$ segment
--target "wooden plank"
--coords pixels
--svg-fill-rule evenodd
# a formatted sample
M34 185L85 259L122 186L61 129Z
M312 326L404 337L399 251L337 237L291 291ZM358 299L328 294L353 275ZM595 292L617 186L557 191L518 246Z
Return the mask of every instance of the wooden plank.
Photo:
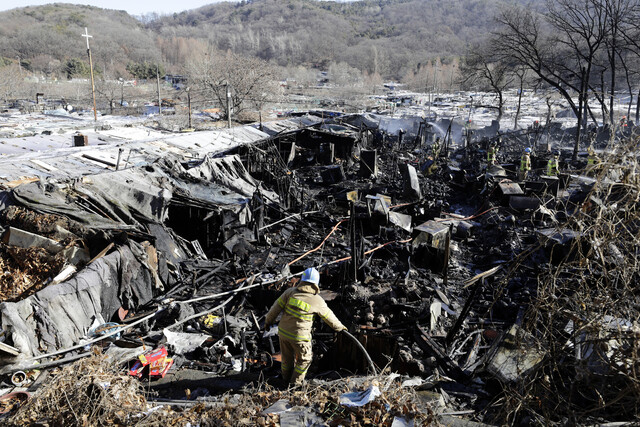
M10 354L14 356L18 356L21 352L16 348L7 344L0 342L0 351Z
M91 159L83 156L83 153L75 153L77 154L72 154L72 156L77 157L81 162L91 164L95 166L97 166L101 168L112 169L107 165L105 164ZM114 164L115 166L115 161Z
M82 157L91 160L114 167L116 166L116 161L115 157L110 156L105 153L99 152L86 152L82 154Z
M22 177L16 180L5 182L4 185L9 188L14 188L20 185L33 182L36 182L40 180L38 177Z
M40 160L36 159L31 159L30 161L36 165L40 167L49 172L57 172L61 171L59 169Z
M494 267L491 269L484 272L478 274L471 278L466 280L463 284L463 288L466 289L479 280L490 276L497 272L497 271L501 269L501 265Z
M112 242L99 253L91 260L89 262L87 265L91 264L92 263L96 260L104 256L110 250L114 247L114 243Z

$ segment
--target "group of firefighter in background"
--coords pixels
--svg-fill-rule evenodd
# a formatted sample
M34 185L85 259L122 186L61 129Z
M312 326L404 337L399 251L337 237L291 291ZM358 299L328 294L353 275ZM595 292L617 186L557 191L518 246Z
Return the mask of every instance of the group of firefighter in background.
M532 168L532 162L531 158L532 150L530 147L526 147L521 157L518 175L520 181L526 180ZM587 164L585 171L587 175L594 175L598 168L600 161L593 147L593 140L587 150L588 155ZM558 176L560 164L560 151L556 150L552 154L547 163L546 168L546 176ZM487 151L487 165L490 167L496 164L501 138L499 138L491 143Z

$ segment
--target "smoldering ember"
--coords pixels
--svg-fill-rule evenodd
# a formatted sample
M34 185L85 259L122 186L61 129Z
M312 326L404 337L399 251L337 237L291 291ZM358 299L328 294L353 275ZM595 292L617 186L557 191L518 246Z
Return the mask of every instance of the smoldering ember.
M458 65L436 61L420 65L399 84L364 73L361 85L345 78L339 67L314 64L312 85L287 77L288 70L232 51L197 50L184 69L166 59L171 75L144 61L154 72L134 82L117 76L105 61L96 83L91 55L101 48L89 22L75 42L90 55L86 79L55 80L20 61L0 66L0 76L18 66L0 109L0 424L5 425L199 425L323 426L638 425L640 410L640 211L639 148L637 76L638 19L620 20L620 33L612 34L605 22L598 45L583 40L568 0L540 12L516 7L496 14L500 26L489 39L471 47ZM389 10L402 1L345 4L336 14L375 3ZM154 31L171 17L156 17L139 30ZM546 51L553 39L570 60ZM237 3L234 10L267 4L267 0ZM606 3L591 0L581 6L590 13ZM72 5L49 5L57 13ZM559 31L574 22L576 33ZM633 0L628 13L640 14ZM60 95L71 87L78 96ZM226 75L207 74L224 67ZM103 96L113 83L114 96ZM127 66L130 77L141 70Z

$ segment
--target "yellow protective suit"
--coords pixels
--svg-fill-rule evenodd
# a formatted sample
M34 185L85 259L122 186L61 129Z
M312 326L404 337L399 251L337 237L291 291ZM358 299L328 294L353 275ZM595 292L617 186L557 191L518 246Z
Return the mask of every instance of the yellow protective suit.
M344 325L339 321L323 299L318 295L319 289L318 285L308 282L301 282L298 286L287 290L278 298L266 315L265 325L272 325L282 311L283 315L278 326L282 360L281 364L282 374L284 381L296 385L302 383L312 359L311 332L314 316L317 315L334 330L339 331L346 329Z

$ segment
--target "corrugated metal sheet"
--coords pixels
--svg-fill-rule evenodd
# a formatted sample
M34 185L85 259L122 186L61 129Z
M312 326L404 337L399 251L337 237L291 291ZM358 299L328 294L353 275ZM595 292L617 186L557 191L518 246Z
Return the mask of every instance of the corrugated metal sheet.
M8 139L0 141L0 182L0 186L14 185L22 180L50 178L64 179L95 174L115 169L119 151L122 148L120 168L149 164L166 155L175 155L185 159L200 158L208 154L218 154L241 145L253 143L269 137L269 135L250 126L227 129L179 134L171 134L157 139L158 133L141 128L123 128L89 134L89 142L99 140L101 145L90 145L86 147L71 147L71 134L49 135L40 135L33 137Z
M298 117L269 122L263 122L262 127L263 131L271 136L285 132L297 130L297 129L312 126L320 123L324 120L316 116L307 115L307 116ZM260 125L254 124L253 126L257 128Z

